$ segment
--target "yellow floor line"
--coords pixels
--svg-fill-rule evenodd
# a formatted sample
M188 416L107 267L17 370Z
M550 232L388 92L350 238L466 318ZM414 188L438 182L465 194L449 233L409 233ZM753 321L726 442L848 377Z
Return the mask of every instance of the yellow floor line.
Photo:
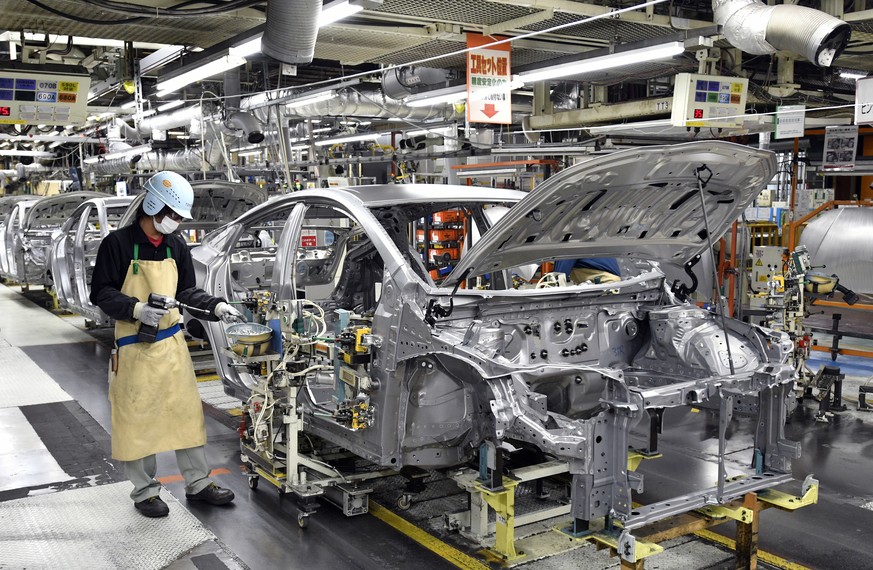
M758 558L765 563L772 565L784 570L811 570L810 568L801 564L787 560L774 554L764 551L758 549ZM729 538L709 530L701 530L694 533L695 535L708 541L716 543L733 551L737 550L735 540Z
M490 570L489 566L464 553L412 524L384 507L370 500L369 505L369 513L377 518L459 568L466 570Z
M216 374L206 374L202 375L199 375L196 377L198 382L205 382L218 380L221 378Z

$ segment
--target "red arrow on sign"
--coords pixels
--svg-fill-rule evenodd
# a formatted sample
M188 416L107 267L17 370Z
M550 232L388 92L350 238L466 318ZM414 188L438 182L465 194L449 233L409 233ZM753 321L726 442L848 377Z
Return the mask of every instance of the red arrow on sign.
M495 105L491 103L484 104L483 113L487 118L492 118L500 111L495 108Z

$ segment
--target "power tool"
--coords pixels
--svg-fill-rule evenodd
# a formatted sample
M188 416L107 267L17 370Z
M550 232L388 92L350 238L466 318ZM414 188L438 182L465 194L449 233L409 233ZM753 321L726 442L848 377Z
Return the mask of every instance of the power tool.
M202 314L208 317L211 313L207 310L201 309L184 304L171 297L150 292L147 303L151 307L169 310L175 308L188 310L189 312ZM137 337L139 342L152 343L156 342L158 331L158 327L141 324Z

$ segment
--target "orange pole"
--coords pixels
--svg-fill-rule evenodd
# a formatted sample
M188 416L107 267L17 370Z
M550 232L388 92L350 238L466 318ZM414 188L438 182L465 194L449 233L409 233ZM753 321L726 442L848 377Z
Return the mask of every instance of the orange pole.
M840 348L836 350L838 354L848 356L853 356L869 358L873 358L873 352L853 349ZM809 348L814 351L825 352L829 353L833 350L829 347L820 345L813 345Z
M873 311L873 305L865 304L861 304L849 305L842 302L821 300L816 298L810 305L849 309Z

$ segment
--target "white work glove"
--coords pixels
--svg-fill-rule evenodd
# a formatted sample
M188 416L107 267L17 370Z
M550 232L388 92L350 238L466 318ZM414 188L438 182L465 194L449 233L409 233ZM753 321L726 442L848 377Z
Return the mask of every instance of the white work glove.
M142 323L148 326L157 326L162 317L168 313L168 310L161 308L155 308L143 302L139 302L135 304L133 312L133 317Z
M216 305L214 312L215 316L226 323L243 322L245 319L242 313L226 302L221 302Z

